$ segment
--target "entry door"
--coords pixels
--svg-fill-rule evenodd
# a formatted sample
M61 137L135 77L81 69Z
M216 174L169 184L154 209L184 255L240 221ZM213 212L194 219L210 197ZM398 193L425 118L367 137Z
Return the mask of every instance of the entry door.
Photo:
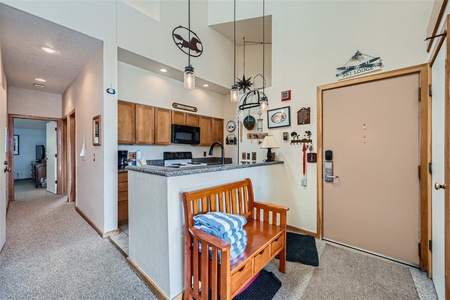
M6 238L6 218L7 194L7 177L9 173L8 170L8 166L3 164L3 162L7 161L6 152L7 152L5 143L7 134L6 132L7 122L7 109L6 92L0 84L0 160L2 168L0 175L0 252L5 244Z
M419 181L418 177L419 155L419 103L418 98L419 74L411 74L323 91L323 149L332 151L333 174L340 177L330 181L323 181L323 238L415 265L419 264L418 249L419 237Z
M445 139L445 100L445 63L447 50L446 43L443 43L441 48L433 64L432 71L433 85L432 118L432 183L445 183L444 161L445 161L444 151ZM439 299L445 299L445 237L444 233L445 225L444 208L445 201L443 189L436 190L434 187L432 190L432 277Z
M56 122L52 121L46 124L46 141L47 163L47 191L56 194L57 192L57 186L56 182L57 176L57 162L56 157L57 151L57 147Z

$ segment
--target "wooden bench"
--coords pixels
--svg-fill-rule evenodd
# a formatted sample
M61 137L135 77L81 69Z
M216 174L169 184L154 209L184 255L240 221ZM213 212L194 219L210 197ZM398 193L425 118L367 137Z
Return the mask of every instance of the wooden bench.
M279 254L279 270L284 273L286 269L286 224L288 207L254 201L252 183L249 178L241 181L190 192L184 192L182 196L184 205L185 223L185 256L184 299L210 300L230 300L240 292L243 288L269 261ZM244 253L230 262L230 244L220 238L213 236L194 227L193 216L211 211L217 211L245 216L248 220L244 228L247 232L248 242ZM199 251L199 241L203 249L213 249L209 251ZM222 252L219 260L218 251Z

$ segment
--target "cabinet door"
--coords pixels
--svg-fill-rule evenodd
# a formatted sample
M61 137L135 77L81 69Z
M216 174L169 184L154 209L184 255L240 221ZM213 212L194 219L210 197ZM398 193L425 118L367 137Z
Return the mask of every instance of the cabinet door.
M163 109L159 108L155 108L155 144L166 145L171 144L171 110Z
M187 112L185 120L186 125L191 126L195 126L195 127L199 126L199 116L192 114L188 114Z
M118 144L133 144L135 140L135 104L127 102L122 101L118 101Z
M154 115L154 108L149 106L142 105L136 104L136 120L135 127L136 125L135 140L135 144L154 144L154 126L155 122Z
M213 142L218 141L222 143L223 143L224 135L223 131L224 129L224 123L223 119L213 118L212 121L212 130Z
M171 123L174 124L181 125L185 125L186 123L186 118L185 120L186 114L184 112L174 111L172 111L172 119Z
M212 126L212 118L204 116L199 116L200 137L200 144L198 145L205 146L209 146L213 143Z

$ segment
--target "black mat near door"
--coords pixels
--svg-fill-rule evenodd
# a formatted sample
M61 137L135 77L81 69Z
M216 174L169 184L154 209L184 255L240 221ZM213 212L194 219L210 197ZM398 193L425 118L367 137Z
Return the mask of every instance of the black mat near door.
M275 295L282 285L280 280L271 272L269 272L263 269L260 272L257 278L242 292L232 300L271 300Z
M319 264L318 254L315 242L315 238L311 236L307 235L297 234L298 233L287 232L287 261L295 262L299 262L308 265L314 266L318 266Z

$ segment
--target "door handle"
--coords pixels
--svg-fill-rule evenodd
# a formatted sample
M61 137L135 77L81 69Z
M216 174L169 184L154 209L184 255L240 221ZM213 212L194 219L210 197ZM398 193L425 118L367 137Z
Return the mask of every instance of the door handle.
M325 181L333 181L333 179L338 179L339 177L340 176L333 175L325 174Z
M447 188L446 187L446 186L445 184L441 184L437 182L436 182L434 186L436 190L443 189Z
M3 173L10 172L11 172L11 169L6 166L3 171L5 172Z

